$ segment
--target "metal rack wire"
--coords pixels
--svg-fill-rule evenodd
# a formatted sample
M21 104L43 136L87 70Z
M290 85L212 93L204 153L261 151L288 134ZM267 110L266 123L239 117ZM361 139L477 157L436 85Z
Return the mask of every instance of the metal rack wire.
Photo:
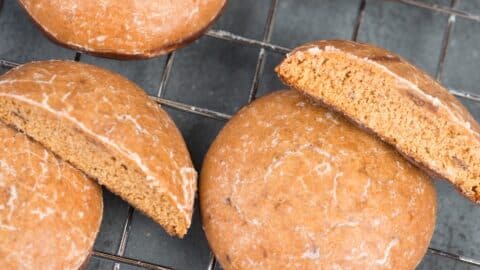
M280 0L270 0L270 5L264 28L262 40L250 39L227 31L214 29L207 31L205 35L211 38L235 43L241 46L248 46L258 48L259 50L255 71L248 95L248 102L253 101L256 97L260 79L263 74L267 51L282 55L288 53L290 49L270 42L277 9L277 5ZM480 15L473 14L457 9L459 0L451 0L450 6L445 6L433 4L419 0L381 0L396 2L445 14L449 16L442 41L441 51L435 74L436 79L440 80L444 73L444 66L451 34L455 20L455 16L480 23ZM164 98L176 53L172 51L167 57L156 96L149 96L158 103L178 110L222 121L230 119L231 115L220 112L175 101ZM120 270L120 263L151 270L175 270L168 267L124 256L131 226L134 209L129 206L127 217L124 223L119 245L115 254L95 250L90 254L94 257L115 262L113 270ZM471 258L434 248L429 248L428 252L432 255L439 256L480 268L480 259ZM360 27L363 21L366 0L361 0L359 6L351 40L357 40ZM480 103L480 95L460 90L448 89L454 95L469 100ZM12 68L21 64L9 59L0 59L0 67ZM207 270L215 270L216 262L215 257L211 254ZM81 61L82 53L76 52L74 61ZM0 8L3 1L0 0Z

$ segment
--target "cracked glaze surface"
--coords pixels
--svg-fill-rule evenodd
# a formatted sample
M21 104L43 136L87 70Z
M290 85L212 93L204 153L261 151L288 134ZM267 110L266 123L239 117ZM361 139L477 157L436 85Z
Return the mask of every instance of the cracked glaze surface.
M124 0L120 1L114 0L58 0L54 1L48 0L19 0L30 15L41 27L46 33L56 40L70 46L92 52L136 56L152 56L165 53L194 38L207 28L219 14L225 4L226 0L158 0L154 1L134 0Z
M78 269L87 258L92 247L101 222L103 208L101 190L99 186L70 165L59 160L52 154L39 145L29 140L26 136L0 124L0 192L0 264L2 269Z
M432 183L423 173L411 165L390 147L347 123L343 118L314 105L294 91L280 91L259 99L236 114L216 139L206 157L201 177L200 201L203 221L208 240L222 266L228 269L413 269L424 255L434 229L436 209L436 196Z
M45 61L30 63L11 70L0 78L0 98L11 99L44 109L61 120L72 123L86 134L112 151L135 164L139 171L143 172L148 186L159 194L166 194L186 220L186 224L190 224L196 187L196 173L191 162L188 151L181 135L170 117L139 88L134 84L121 76L90 65L68 61Z

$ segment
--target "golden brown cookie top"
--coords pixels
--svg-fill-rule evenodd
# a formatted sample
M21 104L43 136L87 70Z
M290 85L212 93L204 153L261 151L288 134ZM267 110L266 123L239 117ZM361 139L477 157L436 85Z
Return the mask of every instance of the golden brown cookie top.
M114 0L54 0L19 0L28 13L44 32L54 40L69 47L101 55L138 58L145 58L166 53L198 37L217 18L224 6L227 0L163 0L149 1L127 0L118 1Z
M29 140L26 136L0 124L0 182L0 264L3 269L78 269L88 257L101 223L103 207L101 190L99 186L70 165L58 159L52 154L36 143Z
M436 210L436 197L434 188L427 176L410 164L391 148L377 139L363 132L335 114L315 105L295 91L280 91L259 99L238 112L221 132L208 152L202 170L200 186L200 200L203 223L208 240L217 258L225 269L357 269L413 269L423 257L434 230Z

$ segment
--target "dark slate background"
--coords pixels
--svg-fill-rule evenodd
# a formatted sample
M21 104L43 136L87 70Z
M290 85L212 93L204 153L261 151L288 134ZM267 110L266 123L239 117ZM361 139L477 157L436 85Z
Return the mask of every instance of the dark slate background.
M170 79L164 94L165 98L222 112L232 114L247 102L260 48L248 47L207 37L203 37L189 46L177 51ZM400 54L434 76L441 53L442 41L449 16L429 10L389 1L367 0L364 19L358 34L358 40L377 44ZM272 36L272 43L291 48L314 39L351 39L360 1L356 0L299 0L280 0ZM139 213L134 212L125 254L126 256L167 266L177 269L206 269L209 261L209 249L201 228L197 206L192 228L185 240L178 240L167 236L160 227ZM437 181L439 209L436 230L431 245L432 247L480 259L480 209L459 195L446 183ZM0 14L0 58L21 63L41 59L74 59L75 52L58 46L48 41L30 21L14 0L6 0ZM480 66L480 22L457 17L452 32L441 81L449 88L480 94L479 78ZM262 38L270 1L264 0L230 0L224 14L213 27L254 39ZM197 169L201 167L203 157L212 141L223 125L224 121L215 120L172 109L167 109L180 128L187 142ZM137 61L118 61L83 55L81 60L119 72L137 83L153 96L157 94L166 57ZM117 251L124 222L128 214L128 205L109 192L104 191L105 213L100 234L95 245L95 250L113 253ZM262 94L283 88L272 70L284 56L271 52L267 52L265 71L261 77L258 94ZM427 254L418 269L480 269L440 257ZM460 0L457 9L480 15L480 0ZM93 257L87 269L112 269L112 262ZM476 117L480 120L480 103L462 100ZM422 0L431 3L449 6L451 0ZM120 269L138 269L123 264ZM6 72L7 68L0 68L0 73Z

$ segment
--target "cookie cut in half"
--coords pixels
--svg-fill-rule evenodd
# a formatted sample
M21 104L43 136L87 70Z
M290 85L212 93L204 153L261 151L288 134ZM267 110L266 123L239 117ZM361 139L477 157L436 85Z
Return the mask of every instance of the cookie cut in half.
M436 211L436 192L428 176L407 161L390 146L362 131L339 116L316 105L294 90L272 93L255 101L238 112L227 124L217 137L206 155L200 178L200 208L205 231L212 250L225 270L263 269L414 269L424 256L434 230Z
M196 172L192 165L188 151L181 135L168 115L137 86L123 77L100 68L71 61L45 61L26 64L13 69L0 77L0 121L21 130L56 154L99 182L163 226L169 234L183 237L190 226L196 185Z
M32 141L23 134L0 124L0 180L0 263L1 269L56 269L77 270L87 262L102 220L103 204L101 189L99 185L69 164L60 160L40 145Z
M50 39L67 47L97 55L115 58L147 58L168 53L193 41L202 35L220 14L226 4L226 0L160 0L150 1L120 0L18 0L34 21Z
M395 147L410 160L423 168L433 175L446 179L456 186L465 196L476 203L480 203L480 127L465 107L443 87L424 72L415 67L399 56L380 48L371 45L347 41L334 40L330 41L317 41L297 48L275 69L283 82L328 107L341 113L361 127L377 135L382 139Z

